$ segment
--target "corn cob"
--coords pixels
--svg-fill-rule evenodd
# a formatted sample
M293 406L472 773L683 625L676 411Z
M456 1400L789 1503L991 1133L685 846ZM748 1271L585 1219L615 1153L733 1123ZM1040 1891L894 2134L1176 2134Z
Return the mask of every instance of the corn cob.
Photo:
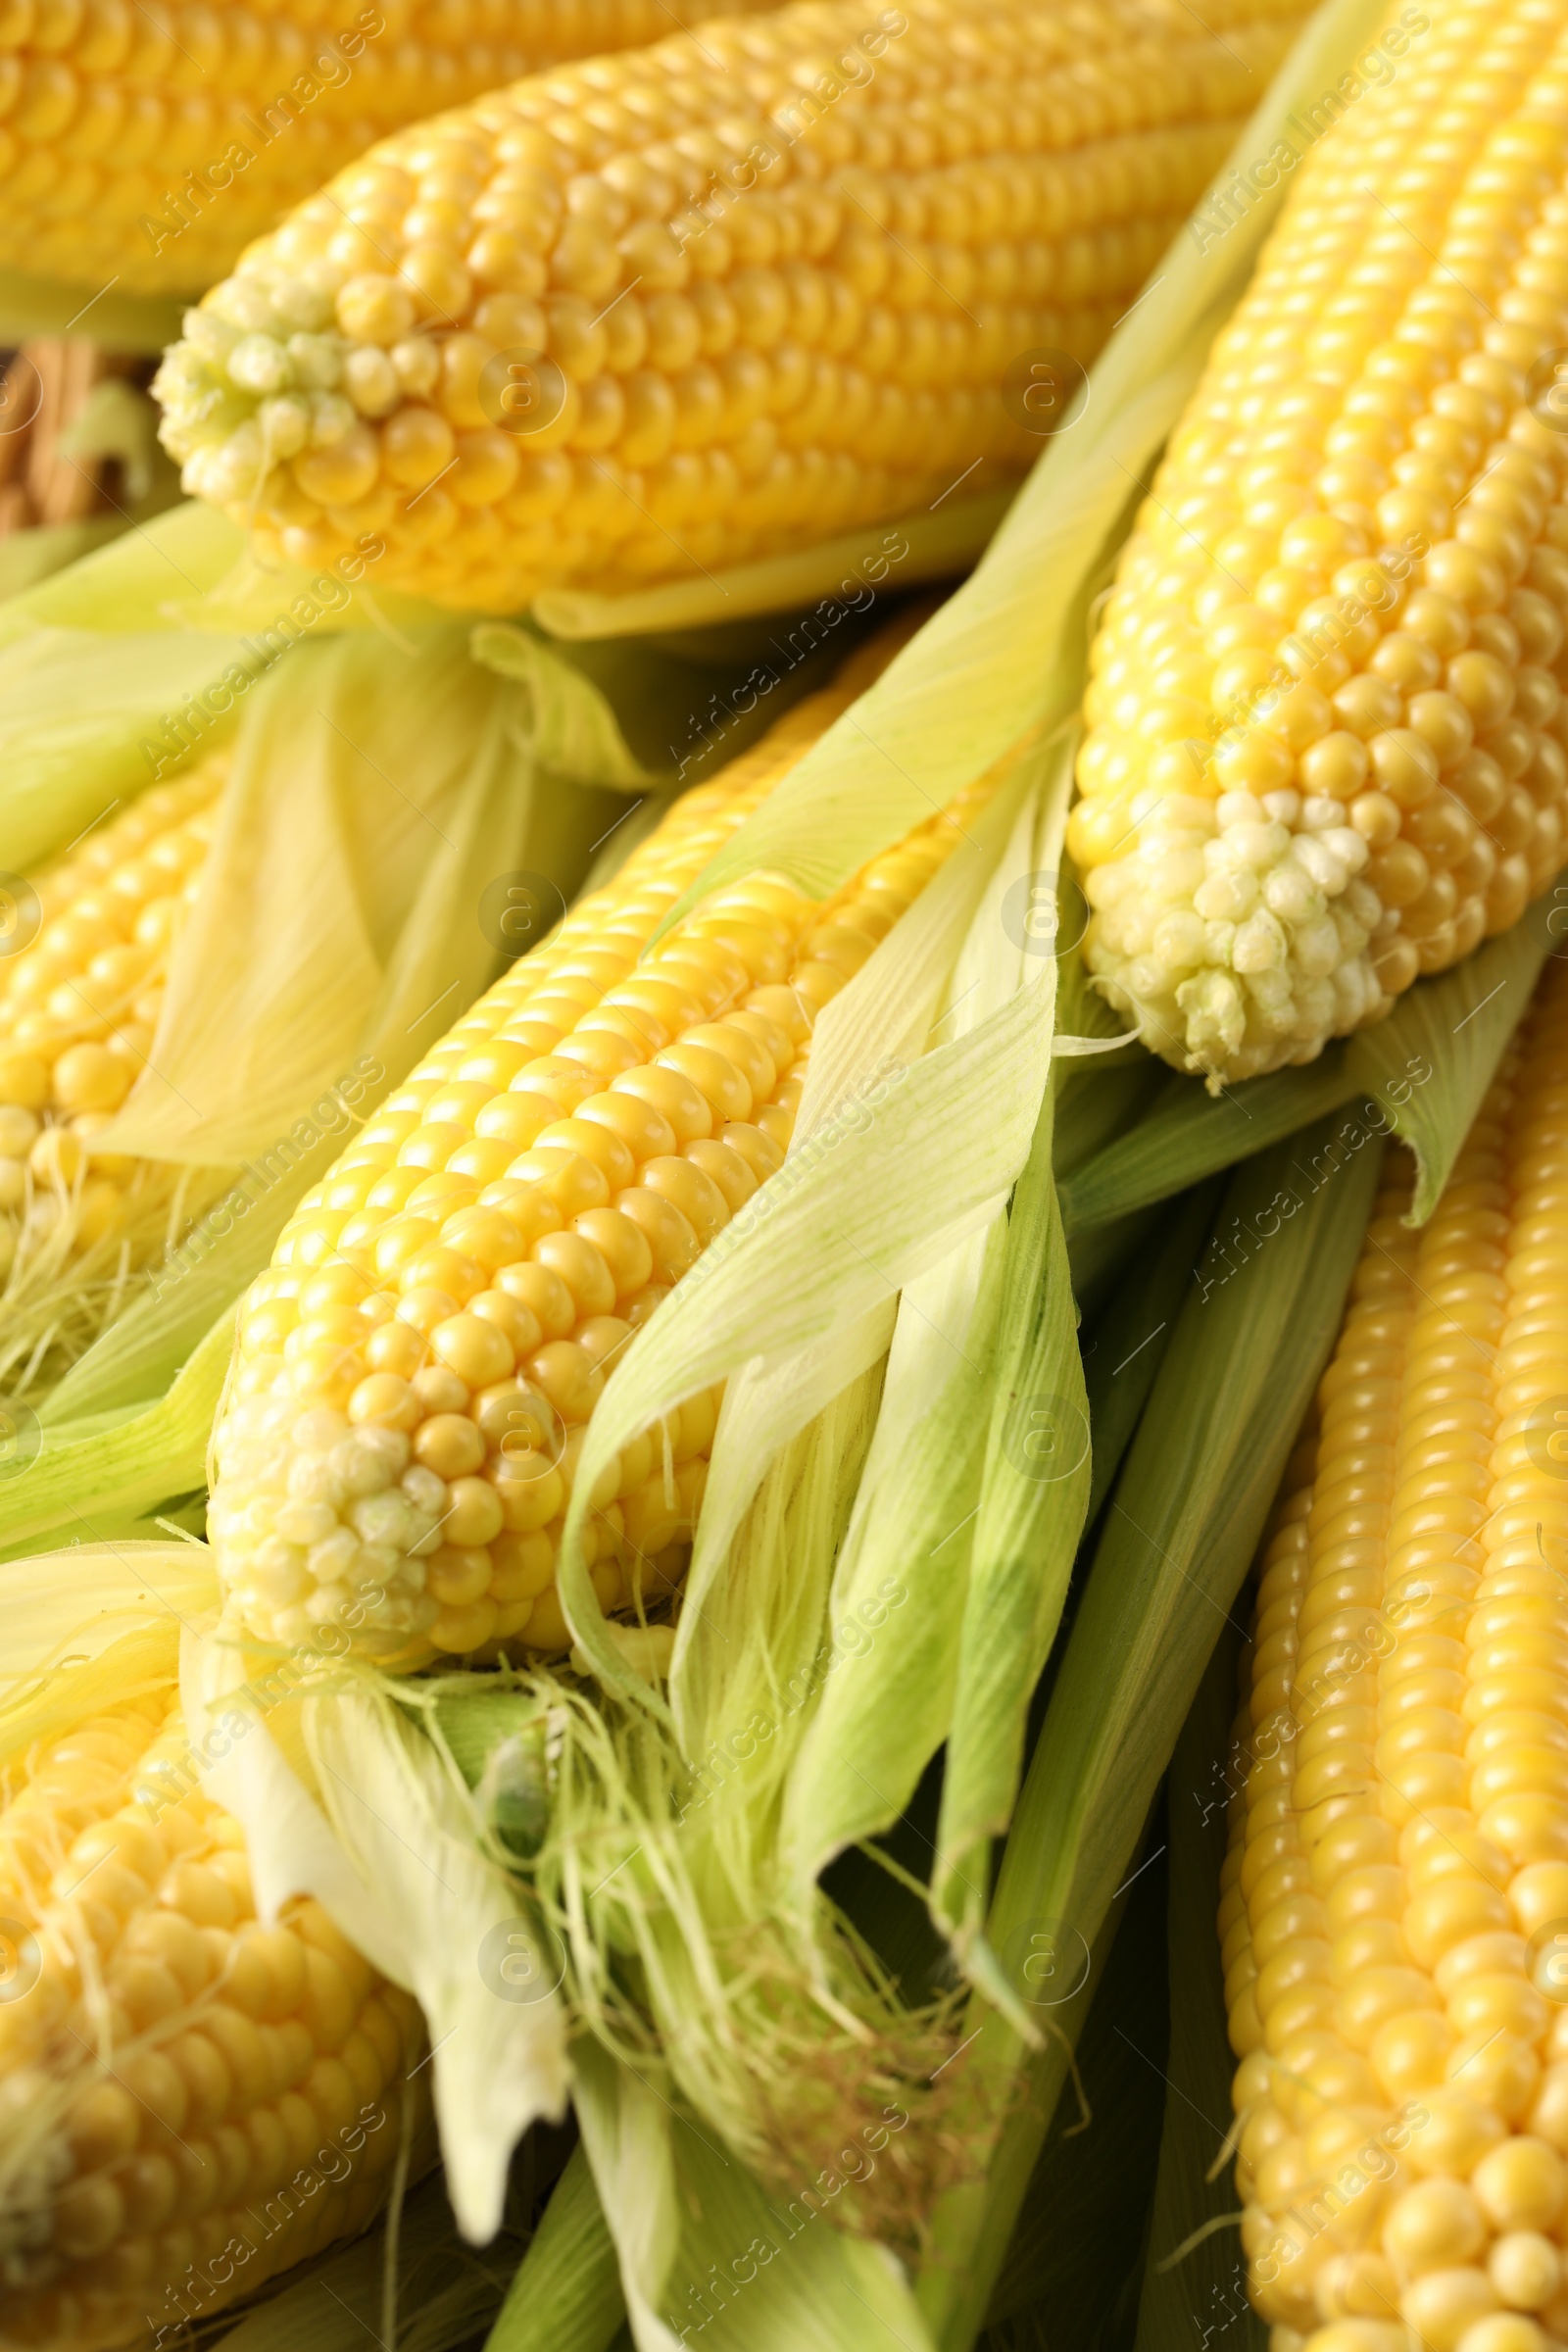
M363 2227L384 2195L406 2121L422 2120L420 2079L407 2080L423 2034L414 1999L377 1977L313 1899L293 1903L275 1928L257 1925L240 1826L203 1795L172 1693L150 1693L93 1717L31 1755L5 1788L0 1822L0 1889L6 1998L0 2005L0 2341L34 2352L94 2352L205 2319L271 2275Z
M442 105L455 106L521 74L546 71L557 61L640 45L667 30L670 12L657 0L585 0L575 7L528 0L413 0L413 5L344 7L309 0L285 11L227 0L195 16L147 12L109 0L53 14L34 0L18 0L7 19L0 89L0 181L6 196L0 265L75 284L192 294L213 282L247 243L375 139ZM760 0L719 0L719 8L758 5Z
M962 0L923 0L870 22L858 0L815 1L506 89L383 144L251 250L187 321L157 385L186 486L254 529L266 557L317 564L368 527L387 542L379 575L453 607L514 611L550 581L624 585L766 554L928 502L985 462L1017 468L1041 446L1001 398L1005 370L1053 347L1087 367L1220 159L1300 15L1291 0L1222 0L1213 33L1184 11L1110 0L1063 16L1041 0L1003 0L978 29Z
M219 753L97 824L65 858L8 898L10 939L22 942L0 966L0 1365L36 1345L38 1312L44 1312L51 1341L66 1344L75 1321L90 1333L100 1299L172 1239L205 1199L198 1176L94 1148L149 1061L170 959L201 877L227 758Z
M1313 1058L1328 1039L1382 1016L1401 991L1513 923L1564 857L1563 616L1568 608L1568 444L1549 397L1555 349L1568 342L1568 29L1556 5L1440 3L1390 21L1403 63L1383 87L1366 91L1299 165L1287 212L1152 483L1095 640L1070 844L1095 912L1086 951L1103 991L1167 1059L1221 1081Z
M1568 2222L1568 2021L1561 1955L1568 1944L1568 1691L1563 1649L1568 1494L1560 1446L1568 1372L1562 1183L1568 1160L1568 973L1551 965L1520 1040L1486 1100L1433 1220L1419 1237L1396 1221L1408 1188L1389 1186L1371 1228L1335 1358L1321 1386L1315 1474L1288 1505L1262 1567L1241 1793L1220 1909L1240 2131L1239 2181L1254 2300L1291 2347L1306 2335L1314 2352L1395 2352L1412 2337L1435 2352L1536 2352L1568 2334L1563 2250Z
M858 690L854 663L834 688L804 701L751 753L682 799L611 885L590 895L462 1020L302 1203L243 1306L209 1524L221 1576L251 1633L286 1644L314 1640L320 1625L347 1625L367 1649L408 1663L436 1651L494 1656L498 1644L560 1653L571 1639L555 1589L556 1550L590 1413L622 1349L703 1250L783 1162L816 1018L943 861L989 784L976 786L823 903L760 875L720 889L645 955L649 938L682 891ZM720 1392L700 1393L623 1451L587 1526L589 1571L604 1610L655 1611L679 1582L703 1490Z

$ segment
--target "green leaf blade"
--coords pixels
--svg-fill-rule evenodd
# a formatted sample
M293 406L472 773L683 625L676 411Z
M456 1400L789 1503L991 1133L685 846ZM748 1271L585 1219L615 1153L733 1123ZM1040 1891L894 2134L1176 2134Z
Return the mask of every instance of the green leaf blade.
M1221 1210L1220 1230L1276 1214L1274 1234L1227 1278L1205 1277L1189 1298L1115 1493L1007 1842L988 1928L988 1943L1004 1957L1046 1925L1093 1945L1213 1643L1240 1586L1311 1389L1329 1353L1375 1189L1381 1148L1371 1142L1314 1188L1285 1143L1236 1173ZM938 2206L920 2298L943 2352L969 2352L1065 2068L1057 2043L1030 2057L1010 2024L989 2015L973 2060L977 2130L994 2147L983 2183L958 2188ZM1333 1144L1330 1122L1306 1132L1307 1150ZM1293 1184L1300 1197L1289 1217L1273 1206Z

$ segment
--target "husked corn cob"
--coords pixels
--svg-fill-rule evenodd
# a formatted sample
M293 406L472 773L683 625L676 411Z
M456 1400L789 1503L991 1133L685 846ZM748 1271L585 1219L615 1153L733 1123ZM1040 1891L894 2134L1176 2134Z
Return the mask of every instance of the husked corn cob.
M1564 858L1563 620L1568 608L1568 441L1549 399L1555 352L1568 341L1568 24L1555 0L1439 0L1390 19L1403 57L1396 77L1363 93L1298 166L1290 204L1142 508L1095 644L1070 844L1095 913L1086 952L1102 988L1159 1054L1219 1083L1315 1057L1327 1040L1382 1016L1401 991L1513 923Z
M854 664L835 687L803 703L713 782L688 793L611 884L582 901L544 946L518 962L454 1029L304 1200L243 1306L229 1407L215 1436L218 1476L209 1521L221 1578L250 1632L279 1643L309 1641L318 1625L346 1625L366 1650L413 1663L432 1652L563 1651L570 1640L555 1588L557 1547L587 1423L618 1353L709 1244L783 1162L815 1019L946 858L982 782L822 903L776 879L754 876L720 889L645 955L647 943L674 901L855 693ZM720 1391L698 1394L625 1449L598 1496L585 1539L594 1588L605 1610L655 1611L679 1582L703 1490Z
M1344 1331L1320 1391L1314 1472L1288 1503L1263 1560L1237 1800L1220 1915L1236 2076L1244 2240L1259 2311L1316 2352L1538 2352L1568 2335L1568 973L1551 964L1520 1041L1488 1097L1430 1225L1417 1237L1396 1221L1407 1188L1386 1186L1355 1279Z
M254 247L188 318L157 384L186 486L251 527L266 555L318 565L367 528L387 543L377 576L456 607L514 611L550 581L625 585L764 554L911 509L986 461L1018 467L1041 446L1002 398L1007 368L1053 347L1087 366L1209 176L1302 13L1291 0L1222 0L1203 26L1172 0L1099 0L1066 16L1044 0L1002 0L978 22L963 0L925 0L870 18L859 0L813 1L515 85L383 143Z
M0 2005L0 2342L40 2352L99 2352L205 2319L269 2277L364 2226L384 2195L411 2099L421 2120L420 2019L414 1999L378 1977L313 1899L294 1902L274 1929L257 1924L240 1826L202 1794L172 1694L153 1694L97 1715L27 1758L0 1809L0 1894L7 1998Z
M192 294L210 284L247 243L353 156L396 126L559 61L641 44L668 29L669 11L658 0L390 0L385 8L301 0L284 9L227 0L197 10L157 11L116 0L52 9L46 0L12 0L0 63L1 265L84 285L116 280L122 289ZM759 0L718 0L719 7L757 5Z
M95 826L61 861L37 874L12 909L11 937L31 939L0 963L0 1350L6 1356L11 1324L64 1282L113 1281L126 1263L146 1262L200 1204L190 1174L94 1149L148 1061L160 1013L170 957L200 881L227 761L217 754ZM90 1322L92 1298L84 1294L76 1304Z

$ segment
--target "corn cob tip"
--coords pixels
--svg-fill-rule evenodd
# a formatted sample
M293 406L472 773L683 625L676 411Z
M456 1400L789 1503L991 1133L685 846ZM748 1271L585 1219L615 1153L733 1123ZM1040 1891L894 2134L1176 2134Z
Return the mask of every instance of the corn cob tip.
M1418 975L1440 971L1514 921L1562 862L1568 799L1562 648L1568 605L1568 439L1548 394L1568 336L1567 46L1555 8L1449 6L1409 35L1406 71L1359 99L1298 164L1289 204L1152 485L1095 637L1070 841L1094 914L1085 947L1091 970L1157 1053L1219 1083L1312 1058L1328 1040L1380 1017Z

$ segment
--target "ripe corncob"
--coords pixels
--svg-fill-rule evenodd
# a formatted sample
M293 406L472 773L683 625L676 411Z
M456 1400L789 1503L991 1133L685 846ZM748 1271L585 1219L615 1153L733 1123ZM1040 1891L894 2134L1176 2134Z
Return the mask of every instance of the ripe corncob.
M148 792L90 830L68 855L15 897L10 935L30 940L0 963L0 1362L40 1337L26 1313L48 1299L50 1315L92 1322L98 1289L112 1290L128 1266L148 1261L202 1204L192 1172L94 1151L94 1137L108 1127L147 1063L159 1018L170 957L200 881L227 761L220 753Z
M1385 86L1366 91L1299 165L1288 209L1155 477L1096 638L1070 843L1095 912L1086 953L1104 992L1173 1063L1229 1080L1313 1058L1327 1040L1383 1015L1397 993L1513 923L1564 856L1563 617L1568 608L1568 444L1551 404L1533 400L1568 333L1568 28L1557 5L1437 0L1393 21L1403 60Z
M570 1639L553 1583L562 1524L589 1416L621 1348L718 1232L780 1165L789 1143L814 1020L941 864L990 783L974 787L823 903L760 875L722 888L644 955L668 907L858 689L859 662L778 723L758 748L683 798L611 884L588 897L463 1019L303 1202L243 1306L229 1406L214 1437L218 1474L209 1521L221 1578L250 1632L270 1642L304 1642L320 1624L347 1625L365 1649L409 1664L435 1651L494 1655L498 1644L558 1654ZM658 1610L683 1573L720 1398L702 1392L622 1452L584 1538L594 1587L604 1610Z
M156 12L112 0L53 13L39 0L15 0L6 19L0 68L0 184L6 191L0 264L76 284L191 294L211 283L246 244L372 141L441 105L456 106L497 84L563 60L643 44L668 28L662 0L414 0L413 7L340 6L306 0L285 11L228 0L194 14Z
M366 528L386 540L379 576L455 607L514 611L552 580L622 585L759 556L913 509L990 459L1021 466L1040 446L1001 398L1007 368L1054 346L1087 367L1219 161L1302 13L1289 0L1223 0L1212 31L1163 0L1101 0L1066 17L1041 0L1002 0L978 27L963 0L922 0L870 21L858 0L814 1L505 89L380 146L251 251L188 319L157 384L186 486L255 530L266 554L315 565Z
M31 1754L11 1778L0 1814L0 1898L7 1999L0 2006L0 2341L34 2352L96 2352L202 2320L282 2269L362 2228L384 2196L410 2100L421 2121L420 2018L413 1998L377 1976L313 1899L291 1903L276 1928L257 1924L240 1826L202 1794L172 1692L154 1692L97 1715Z
M1387 1184L1369 1233L1343 1334L1320 1391L1314 1472L1287 1505L1263 1563L1242 1758L1247 1767L1220 1909L1240 2129L1239 2181L1254 2301L1270 2322L1320 2352L1540 2352L1568 2333L1562 2248L1568 2222L1568 2008L1563 2005L1562 1952L1568 1936L1568 1684L1562 1566L1568 1512L1560 1436L1568 1388L1563 1189L1568 1160L1568 973L1549 965L1547 979L1475 1123L1431 1224L1417 1237L1396 1221L1409 1187Z

